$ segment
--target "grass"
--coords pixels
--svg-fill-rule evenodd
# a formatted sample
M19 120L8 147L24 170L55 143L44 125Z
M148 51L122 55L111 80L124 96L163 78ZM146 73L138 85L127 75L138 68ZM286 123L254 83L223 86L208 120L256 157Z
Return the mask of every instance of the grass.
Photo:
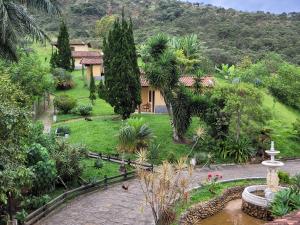
M189 208L194 205L198 203L207 201L219 196L227 189L232 187L241 186L248 186L258 184L262 184L262 180L241 180L243 181L238 181L225 183L221 183L218 187L216 191L216 195L214 195L210 192L209 192L207 187L199 188L201 189L193 190L190 194L190 198L188 202L188 203L177 202L174 206L174 208L173 208L176 213L176 220L177 222L179 218L182 213L183 213ZM177 225L176 221L173 225Z
M74 84L75 82L75 87L69 90L65 91L55 91L54 95L61 95L66 94L76 99L78 104L82 104L84 105L92 103L89 99L89 92L88 88L84 85L84 83L81 71L77 70L77 71L72 72L73 78ZM100 116L113 115L114 113L113 109L108 103L101 99L97 98L93 107L92 116ZM68 115L59 114L57 120L59 122L68 120L73 119L80 118L81 116L73 114L66 114Z
M118 140L117 135L120 128L123 122L119 119L114 119L111 117L102 117L100 118L94 118L94 120L90 122L84 120L76 121L65 123L61 123L55 124L55 127L62 125L66 125L70 127L71 131L71 134L69 138L69 142L74 143L81 143L87 146L91 150L97 152L107 153L109 154L117 152L117 148ZM169 119L167 115L148 115L144 114L138 115L137 114L133 117L142 117L146 123L150 126L155 136L155 141L160 144L160 149L159 162L167 158L170 152L173 152L177 158L188 154L190 147L186 145L174 143L172 139L172 132L171 127L169 123ZM187 136L191 137L192 134L197 125L197 120L194 120L192 125L189 130Z

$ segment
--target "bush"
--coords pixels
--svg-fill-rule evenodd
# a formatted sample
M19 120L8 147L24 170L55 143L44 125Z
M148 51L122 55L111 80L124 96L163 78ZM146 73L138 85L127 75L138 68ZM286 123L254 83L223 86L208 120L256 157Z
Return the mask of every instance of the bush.
M56 180L57 176L56 164L54 160L49 160L47 161L40 161L35 165L32 168L33 171L35 175L35 177L33 181L33 186L34 192L40 194L40 193L44 193L53 188L55 180Z
M18 221L20 224L24 224L25 221L27 216L28 216L28 214L23 208L22 210L16 213L15 217Z
M149 155L148 159L149 157L149 162L153 164L157 163L159 158L160 148L160 144L158 144L153 142L151 143L150 144L148 150Z
M74 83L72 79L72 75L67 71L64 69L60 68L56 68L52 70L52 75L53 75L56 87L56 89L61 90L66 90L70 89L74 87Z
M293 123L293 128L296 133L296 135L300 140L300 119L298 119L294 122L296 123Z
M55 107L56 107L65 114L69 113L75 106L76 108L77 103L76 99L73 98L67 95L63 95L55 97L54 102Z
M82 168L80 164L80 159L81 161L82 157L81 149L75 146L69 144L63 141L59 142L58 141L58 146L56 150L53 154L52 156L53 158L56 162L56 167L57 173L64 182L75 181L76 181L81 174L82 172Z
M227 159L228 157L232 159L236 162L238 163L242 163L247 162L250 158L252 156L255 154L255 150L251 147L251 144L249 140L245 138L241 138L240 140L236 141L234 137L228 137L227 140L220 144L220 150L219 154L223 159Z
M29 166L33 166L39 162L40 161L47 161L49 158L48 150L39 144L33 143L29 148L27 152L27 162Z
M91 115L92 109L93 111L93 106L90 104L86 104L88 105L79 105L71 111L73 112L71 113L77 114L83 116L87 116Z
M35 210L41 207L50 201L52 199L48 196L50 195L42 195L44 196L36 197L38 196L33 196L26 199L21 203L21 206L27 210L31 211L34 210Z
M58 127L56 130L57 135L61 136L65 136L66 134L70 134L71 132L70 128L67 126L61 126L62 127Z
M290 184L290 177L288 173L284 171L278 171L278 175L280 184Z
M172 152L170 152L167 157L167 161L170 163L176 163L177 161L177 159L176 155Z
M290 188L279 191L277 194L276 193L274 200L271 205L271 211L274 216L279 217L283 216L293 211L300 209L300 200L299 196L300 194L299 190L298 190Z

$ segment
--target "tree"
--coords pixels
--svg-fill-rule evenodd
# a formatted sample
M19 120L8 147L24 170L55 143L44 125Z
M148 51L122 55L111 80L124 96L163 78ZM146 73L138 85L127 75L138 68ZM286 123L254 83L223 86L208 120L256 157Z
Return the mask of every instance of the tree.
M20 88L12 83L8 76L0 76L0 87L1 85L0 94L1 101L0 108L0 118L1 116L0 125L0 203L8 204L10 205L12 199L21 193L21 188L30 187L31 183L32 172L27 168L25 167L26 153L22 147L25 138L29 130L29 106L30 100ZM12 213L10 209L10 219L12 219ZM10 206L7 208L11 209Z
M121 115L123 119L129 118L131 113L133 113L141 103L141 98L140 94L141 90L140 79L140 73L138 69L137 62L136 52L133 35L132 27L132 23L129 24L125 19L123 13L121 21L119 19L115 21L113 28L109 33L108 38L104 40L104 57L105 79L105 100L109 102L113 106L116 113Z
M89 90L90 88L90 93L89 98L91 101L94 106L94 102L96 99L96 89L95 80L93 74L93 66L91 66L91 72L90 83Z
M146 54L142 57L145 64L145 72L147 79L152 87L156 89L160 90L166 104L167 110L170 118L170 122L173 129L173 139L176 141L182 141L183 138L178 131L175 120L172 103L173 97L173 92L178 86L179 78L177 58L173 50L169 48L168 43L168 37L163 34L158 34L148 40L146 48L147 49Z
M34 0L25 0L27 1L19 0L12 1L10 0L2 0L0 3L0 19L1 17L0 26L0 56L7 59L16 60L18 59L17 52L18 45L20 44L20 39L29 36L36 40L43 41L46 39L48 39L46 35L40 28L33 18L29 15L29 11L26 9L36 9L52 15L55 14L59 14L59 8L57 0L42 0L38 1Z
M101 19L96 21L95 30L97 37L103 38L101 39L107 38L108 35L110 30L113 28L114 23L117 18L116 16L112 15L108 15L101 18Z
M59 34L57 41L57 45L58 51L56 58L56 66L64 69L70 71L74 70L73 65L72 57L71 53L71 49L69 39L69 35L67 27L64 21L62 21L61 24Z

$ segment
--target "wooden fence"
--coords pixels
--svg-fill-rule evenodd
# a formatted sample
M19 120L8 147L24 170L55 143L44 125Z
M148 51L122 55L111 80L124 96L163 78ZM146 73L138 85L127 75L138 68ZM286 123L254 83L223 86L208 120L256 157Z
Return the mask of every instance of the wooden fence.
M134 177L136 172L134 171L130 171L132 172L128 172L121 175L110 177L105 176L102 180L96 182L81 186L72 190L66 192L60 195L46 204L40 208L31 213L27 216L24 224L27 225L31 225L35 223L47 215L70 199L71 199L80 195L85 194L98 189L101 188L105 189L106 188L110 185L118 182L127 180Z
M120 164L125 164L134 166L137 165L141 166L142 168L146 170L150 170L153 171L153 164L142 164L135 162L137 161L133 161L130 159L122 159L118 157L109 155L106 155L101 153L89 152L88 155L88 157L92 158L99 159L99 158L103 160L112 162Z

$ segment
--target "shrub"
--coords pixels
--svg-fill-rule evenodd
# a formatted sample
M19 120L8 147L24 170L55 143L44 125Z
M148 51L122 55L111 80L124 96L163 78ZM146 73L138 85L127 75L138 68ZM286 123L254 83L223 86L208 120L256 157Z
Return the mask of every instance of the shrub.
M241 138L241 139L237 141L234 137L228 137L224 142L220 144L220 148L219 152L220 156L224 159L230 158L234 160L234 161L238 163L242 163L247 162L250 158L252 156L255 154L255 150L251 147L251 144L249 140L245 138Z
M60 126L62 127L58 127L56 131L57 133L57 135L61 136L65 136L66 134L70 134L71 132L70 128L67 126Z
M18 221L20 224L24 224L25 221L27 216L28 216L28 214L23 208L22 210L17 212L15 216L15 217Z
M278 175L280 184L290 184L290 177L288 173L284 171L278 171Z
M177 159L176 155L172 152L170 152L167 157L167 161L170 163L176 163L177 161Z
M296 135L300 140L300 119L298 119L294 122L296 123L293 123L293 128L296 133Z
M291 179L291 183L293 188L299 190L300 192L300 173L297 174L293 177Z
M300 200L299 196L300 194L299 190L289 188L280 191L276 194L274 200L271 205L271 211L274 216L280 217L285 215L295 210L296 210L300 209Z
M62 179L66 182L73 181L77 180L79 176L80 176L82 172L82 168L80 164L80 160L82 159L82 153L81 153L79 148L75 146L71 145L64 141L60 141L62 142L58 142L58 146L56 150L52 155L53 158L56 162L56 167L57 173L60 177Z
M40 161L47 161L49 159L49 155L47 149L42 146L39 144L33 143L29 148L27 152L27 162L29 166L32 166L36 164Z
M149 162L155 164L157 161L158 163L160 148L160 144L158 144L153 142L151 143L150 143L148 151L149 152L148 156L149 154Z
M40 194L52 189L54 185L55 179L56 181L57 175L56 164L54 160L50 160L46 161L40 161L35 165L32 168L33 171L35 175L35 177L33 181L33 186L34 192Z
M50 201L51 199L49 195L42 195L44 196L36 197L38 196L33 196L26 199L21 203L21 206L27 210L33 210L37 209L41 207Z
M54 102L55 107L56 107L65 114L69 113L75 106L76 108L77 103L76 99L73 98L67 95L63 95L55 97Z
M94 167L98 169L104 168L103 167L103 162L99 157L95 162Z
M69 72L64 69L60 68L56 68L52 70L52 75L53 75L56 87L56 89L61 90L67 90L73 88L74 84L73 79L72 81L72 76Z
M93 111L93 106L90 104L86 104L88 105L79 105L71 111L73 112L71 113L77 114L83 116L87 116L91 115L92 109Z

